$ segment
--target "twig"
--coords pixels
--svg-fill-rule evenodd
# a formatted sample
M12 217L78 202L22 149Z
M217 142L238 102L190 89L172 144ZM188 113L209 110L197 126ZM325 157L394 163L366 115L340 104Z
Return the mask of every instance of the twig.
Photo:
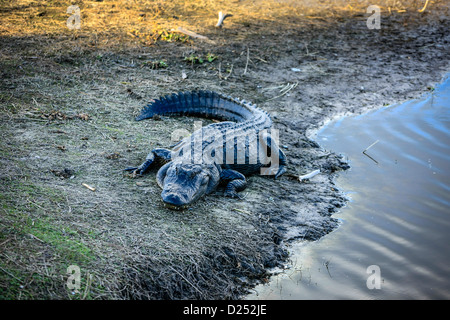
M232 210L242 213L249 215L251 215L251 213L247 211L236 208L233 208Z
M298 84L298 82L292 84L288 83L287 84L287 85L281 89L280 88L280 92L284 94L286 93L297 86Z
M257 59L263 62L263 63L267 63L269 62L259 57L254 57Z
M233 65L232 63L229 74L228 75L225 79L225 80L228 79L228 78L231 74L233 70Z
M244 72L244 76L247 72L247 71L249 60L249 48L247 45L247 58L245 67Z
M226 80L228 79L231 74L233 70L233 63L231 66L230 71L228 75L229 76L224 77L226 76L222 76L221 71L221 63L219 63L219 78Z
M207 37L196 33L182 28L183 27L178 27L177 29L173 29L170 31L179 32L185 34L191 37L200 39L205 40L210 40Z
M418 10L418 12L424 12L427 6L429 0L426 0L425 4L423 8Z
M42 243L46 243L44 241L34 235L30 233L28 235L32 238L37 240Z
M320 169L316 169L318 170L315 170L307 174L299 176L299 178L298 178L300 182L301 182L306 179L309 179L320 173Z
M289 177L287 178L298 180L299 176L294 174L288 173L286 173L282 176L285 177Z
M224 18L230 17L233 15L231 14L223 14L223 13L221 10L218 14L218 24L217 22L216 27L222 27L223 21L226 19Z
M95 188L90 186L85 183L82 183L83 186L92 191L93 191L97 190Z
M32 99L36 106L39 107L39 105L35 98L33 96Z
M46 210L44 208L35 202L29 199L29 198L25 199L32 204L43 210Z
M287 93L298 85L298 82L291 84L288 83L284 88L280 90L281 94L270 99L266 100L266 102L276 99L281 97Z
M175 269L173 267L169 267L180 276L190 285L203 296L203 292L200 290L194 285L186 278L179 272Z
M377 161L372 157L365 152L368 150L375 145L375 144L379 142L379 140L377 140L373 143L362 152L362 153L373 161L378 165L378 161Z
M364 153L380 141L378 140L377 140L373 143L362 152Z

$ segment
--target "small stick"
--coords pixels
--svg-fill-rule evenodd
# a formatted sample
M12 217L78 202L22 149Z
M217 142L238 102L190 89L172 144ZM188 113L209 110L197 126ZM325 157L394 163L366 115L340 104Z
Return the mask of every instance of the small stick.
M418 10L418 12L424 12L428 4L428 1L430 0L426 0L426 2L423 8Z
M249 60L249 47L247 47L247 58L244 72L244 76L247 72L247 71Z
M280 93L282 90L282 89L286 87L286 84L285 86L281 85L278 86L270 87L263 88L262 91L265 92L272 90L279 89Z
M375 144L379 142L379 140L377 140L373 143L362 152L362 153L373 161L378 165L378 161L377 161L372 157L365 152L368 150L375 145Z
M200 290L185 277L179 272L177 270L170 266L171 269L175 272L181 277L190 285L203 296L203 292Z
M362 152L364 153L380 141L378 140L377 140L373 143Z
M232 210L242 213L249 215L251 215L251 213L247 211L236 208L233 208Z
M221 63L219 63L219 77L220 79L227 80L231 74L233 70L233 63L231 66L229 74L226 76L222 76L221 69Z
M281 97L287 93L298 85L298 82L291 84L288 83L280 92L283 92L280 95L276 96L265 101L266 102L276 99Z
M46 243L44 241L34 235L30 233L28 235L32 238L37 240L42 243Z
M218 14L218 24L217 22L216 27L222 27L223 21L226 19L224 18L230 17L233 15L231 14L223 14L223 13L221 10Z
M83 186L92 191L96 191L96 189L95 188L90 186L85 183L82 183Z
M225 79L226 81L228 79L231 74L233 70L233 65L232 63L229 74L228 75Z
M267 63L269 62L259 57L254 57L257 59L265 63Z
M185 34L194 38L196 38L204 40L210 40L206 36L200 35L194 32L187 30L183 29L182 27L178 27L178 29L172 29L171 31L179 32Z
M320 169L316 169L318 170L315 170L307 174L299 176L299 178L298 178L300 182L301 182L306 179L309 179L320 173Z
M35 98L33 97L32 99L36 106L39 107L39 105Z

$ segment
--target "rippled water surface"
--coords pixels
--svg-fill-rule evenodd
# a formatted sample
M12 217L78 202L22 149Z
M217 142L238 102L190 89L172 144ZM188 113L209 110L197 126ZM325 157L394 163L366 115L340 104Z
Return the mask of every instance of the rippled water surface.
M338 185L352 200L335 217L342 220L341 226L317 242L293 245L293 266L272 280L269 284L257 288L257 293L250 295L250 299L450 299L450 82L449 78L441 85L422 99L384 108L359 116L344 118L329 124L318 133L316 139L322 147L343 154L350 161L351 169L341 174L337 181ZM378 266L379 274L374 272L368 266ZM368 289L378 282L379 288ZM361 153L370 146L365 155Z

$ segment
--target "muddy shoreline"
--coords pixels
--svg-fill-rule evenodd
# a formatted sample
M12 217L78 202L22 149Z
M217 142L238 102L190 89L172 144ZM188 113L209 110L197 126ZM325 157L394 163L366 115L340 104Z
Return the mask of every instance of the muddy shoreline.
M2 156L1 174L3 255L2 269L9 271L0 278L1 297L9 298L23 295L27 298L68 298L65 269L69 265L79 265L85 280L91 275L92 283L83 287L91 299L239 299L256 283L267 281L271 268L284 266L289 260L287 248L290 241L315 241L339 227L339 222L335 215L347 201L334 182L336 175L349 168L341 156L322 148L311 139L315 131L334 117L353 114L418 97L435 86L450 69L449 5L440 2L422 14L414 11L383 13L380 30L368 30L366 14L359 12L319 13L313 16L290 15L280 20L250 20L239 14L221 29L207 28L198 31L215 41L161 42L148 46L128 35L110 47L108 42L112 35L91 33L24 36L2 34L1 57ZM170 133L177 128L192 130L194 118L166 118L136 123L134 117L148 100L174 92L196 89L213 90L251 101L270 113L280 134L280 144L288 157L288 174L278 181L266 177L250 176L243 200L224 198L221 189L180 213L162 207L153 171L140 179L131 179L120 171L125 167L141 163L151 148L170 145ZM302 183L291 177L321 169L321 175ZM217 58L210 62L186 63L186 57L206 57L210 52ZM148 62L163 61L168 67L156 68ZM185 19L194 26L199 18ZM95 187L95 191L88 190L83 184Z

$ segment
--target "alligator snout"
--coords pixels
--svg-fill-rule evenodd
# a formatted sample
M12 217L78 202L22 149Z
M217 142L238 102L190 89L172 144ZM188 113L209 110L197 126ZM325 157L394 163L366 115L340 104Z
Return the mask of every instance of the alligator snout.
M169 207L175 207L180 209L184 206L188 204L188 199L187 199L182 195L174 193L167 193L163 191L162 195L162 199L165 204L169 205Z

